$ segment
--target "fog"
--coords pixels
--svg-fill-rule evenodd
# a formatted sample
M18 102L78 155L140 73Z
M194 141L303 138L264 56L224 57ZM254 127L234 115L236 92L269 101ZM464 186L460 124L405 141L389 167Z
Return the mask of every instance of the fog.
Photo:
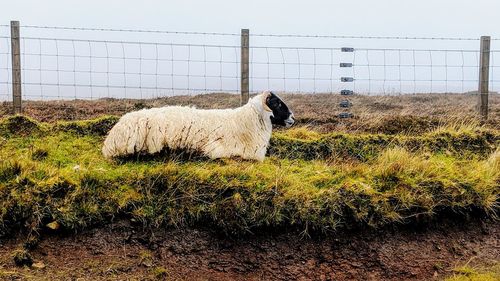
M150 97L223 91L237 93L240 88L240 28L250 28L250 88L251 92L266 89L291 92L338 92L346 88L362 94L390 94L428 92L464 92L477 90L479 50L479 37L485 34L499 39L500 18L494 14L500 10L500 2L492 1L302 1L86 1L18 1L2 4L0 16L0 100L10 100L10 20L20 20L22 42L23 96L32 99L86 98L117 97ZM44 26L125 29L148 31L181 31L208 33L224 33L225 35L201 34L182 34L163 32L129 32L39 28ZM493 51L491 55L491 90L500 88L498 52ZM291 34L314 35L310 37L266 36L262 34ZM499 40L492 40L492 50L500 49ZM341 82L340 77L353 77L355 82ZM341 68L339 63L353 63L353 68ZM341 47L353 47L355 52L342 52ZM442 39L415 39L415 37L438 38ZM392 37L374 39L365 37Z

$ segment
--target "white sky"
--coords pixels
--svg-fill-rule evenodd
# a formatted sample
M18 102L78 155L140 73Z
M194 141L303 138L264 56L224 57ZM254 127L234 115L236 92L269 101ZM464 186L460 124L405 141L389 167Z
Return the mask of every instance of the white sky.
M254 0L243 1L229 0L194 1L190 0L177 1L85 0L60 1L50 0L17 0L15 1L3 1L0 11L0 19L6 23L11 19L20 20L22 24L31 24L65 26L105 27L234 32L238 32L240 28L250 28L252 32L265 33L343 34L366 35L421 36L474 37L482 35L500 36L500 0L421 0L417 1L401 0L346 0L342 1L332 0L319 1L315 0L304 1L290 0L286 1Z
M0 25L8 25L10 20L19 20L22 25L185 31L239 33L241 28L250 28L250 33L328 35L434 37L454 37L477 38L485 34L500 39L500 0L430 0L410 1L406 0L282 1L248 0L181 1L81 0L76 1L34 0L6 1L0 5ZM356 58L345 54L303 50L299 54L293 50L280 54L278 48L266 54L264 49L255 49L251 55L253 61L272 61L275 65L251 64L251 90L270 89L292 91L336 91L346 89L346 85L338 82L338 77L355 75L358 92L382 92L386 93L409 92L447 91L460 92L474 90L477 84L477 53L461 53L419 52L415 55L410 52L358 52ZM129 60L125 63L111 60L87 62L82 59L74 61L62 59L56 63L54 57L23 57L25 68L68 69L68 74L53 71L27 71L24 75L24 83L116 85L116 89L100 86L94 89L57 88L58 95L78 94L98 96L115 95L120 98L123 91L122 86L137 87L223 89L238 92L239 77L223 79L216 76L238 76L238 64L212 65L168 63L167 59L171 52L166 46L159 51L166 61L158 66L155 62ZM479 41L356 40L352 39L303 39L251 37L251 46L298 46L338 48L348 46L358 48L387 48L479 50ZM182 36L162 34L112 33L61 31L21 28L21 36L113 40L140 41L172 43L239 45L240 37ZM58 48L58 52L70 54L71 47L63 42L56 46L51 42L26 41L23 51L29 53L43 52L52 53ZM97 43L91 45L77 44L77 54L104 56L104 44ZM492 57L492 89L497 90L500 85L500 55L497 63L495 53ZM153 50L144 45L140 55L134 44L127 46L127 57L151 58ZM177 48L175 57L183 59L189 50L192 58L201 59L202 49ZM54 93L56 88L46 86L28 87L23 92L32 92L33 96L45 96L47 92ZM7 100L9 92L5 77L9 75L6 69L0 75L0 101L3 92ZM222 51L226 61L238 60L239 49L228 48ZM359 66L354 74L338 68L338 62L353 62ZM312 67L305 65L300 70L294 65L299 59L301 63L329 63L335 67L324 66ZM120 46L110 44L109 56L122 56ZM106 76L102 73L85 73L110 71L119 73L126 72L131 74ZM207 59L217 60L219 55L215 50L209 50ZM377 67L373 64L411 65L407 67ZM0 53L5 52L8 39L0 42ZM492 49L500 51L500 41L492 41ZM0 35L9 36L8 28L4 27ZM154 91L151 95L176 94ZM135 73L161 73L157 75L135 75ZM186 74L200 77L185 79L181 77ZM216 77L207 79L201 78L208 73ZM266 78L286 76L287 80ZM0 68L7 61L0 59ZM444 64L452 67L435 67ZM284 60L290 65L282 66ZM173 73L178 77L167 77ZM423 66L412 67L415 63ZM361 65L372 64L369 68Z

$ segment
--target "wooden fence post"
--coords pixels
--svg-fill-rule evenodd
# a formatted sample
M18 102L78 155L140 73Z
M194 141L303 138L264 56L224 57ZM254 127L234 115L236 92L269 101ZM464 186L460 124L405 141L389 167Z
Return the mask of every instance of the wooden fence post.
M21 103L22 99L21 88L21 73L20 50L20 42L19 21L11 21L11 44L12 66L12 83L13 105L13 113L18 114L22 113L22 107Z
M249 99L249 29L242 29L241 32L241 106L247 103Z
M487 120L488 116L488 108L489 86L489 72L490 50L490 42L491 40L490 36L482 36L480 46L480 56L479 79L479 85L478 90L479 102L478 106L480 115L483 120Z

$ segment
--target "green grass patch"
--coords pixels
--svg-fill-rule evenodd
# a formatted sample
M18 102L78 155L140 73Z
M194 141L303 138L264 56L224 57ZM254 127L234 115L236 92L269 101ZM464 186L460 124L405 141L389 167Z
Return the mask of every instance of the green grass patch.
M464 266L456 269L455 268L453 276L446 278L445 281L493 281L500 280L500 263L498 262L488 267L475 268L477 267Z
M303 128L299 128L290 130L277 132L272 136L269 154L282 158L303 159L307 160L320 159L354 159L364 161L372 159L388 148L402 147L412 152L442 153L451 154L458 157L469 157L480 156L485 157L494 152L500 143L500 134L496 131L479 128L467 130L460 128L447 128L419 135L396 135L374 134L349 134L341 133L319 134Z
M26 136L34 134L39 133L45 129L46 125L41 124L34 120L30 118L24 116L18 115L14 115L0 120L0 137L22 136Z
M384 135L323 135L302 129L279 132L273 138L270 156L262 163L231 159L215 160L176 160L162 156L114 161L105 160L100 153L105 128L110 128L114 123L105 118L96 120L52 125L38 123L39 129L30 133L16 134L3 128L11 119L1 121L0 133L6 136L0 146L0 237L19 230L36 232L42 229L74 231L107 223L118 217L128 218L147 227L199 225L213 225L228 233L251 232L260 228L296 227L305 231L314 230L324 231L361 226L377 227L393 223L403 223L423 218L430 219L444 212L466 213L479 210L492 217L497 217L500 190L500 152L495 146L499 136L493 132L483 133L466 132L472 141L480 137L489 145L483 150L472 144L465 145L451 153L446 149L434 149L432 145L415 144L415 148L408 143L418 141L416 136L395 136L405 141L397 142ZM309 149L312 156L325 146L329 154L311 157L303 153ZM461 132L438 132L444 138L460 136ZM446 140L446 148L454 141Z
M75 133L81 135L95 135L102 136L106 135L109 130L116 124L119 118L115 116L104 116L93 120L81 121L73 121L69 122L65 121L59 122L55 127L56 130Z

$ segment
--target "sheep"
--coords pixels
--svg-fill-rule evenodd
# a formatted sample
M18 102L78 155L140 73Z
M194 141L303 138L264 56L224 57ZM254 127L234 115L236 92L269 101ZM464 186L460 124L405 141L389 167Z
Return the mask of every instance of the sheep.
M138 153L145 153L154 154L166 148L173 150L185 150L191 152L197 152L212 159L238 157L247 160L263 161L271 136L273 124L288 127L294 125L294 116L285 103L273 92L266 91L249 100L246 105L233 109L219 109L205 110L181 106L168 106L159 108L145 109L125 114L110 131L104 142L102 150L104 157L109 158L118 157Z

